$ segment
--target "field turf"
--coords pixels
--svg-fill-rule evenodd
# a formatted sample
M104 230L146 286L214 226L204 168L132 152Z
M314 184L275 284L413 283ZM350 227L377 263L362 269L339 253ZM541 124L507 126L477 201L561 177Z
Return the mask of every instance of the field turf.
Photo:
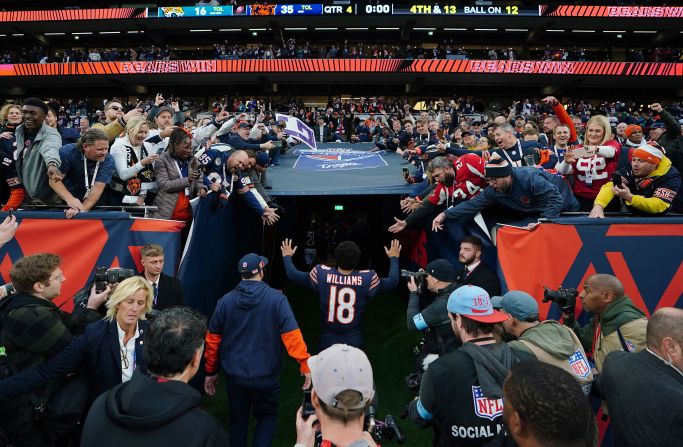
M407 403L417 395L408 390L403 378L413 370L415 356L412 349L420 341L420 334L415 331L408 331L406 327L406 295L395 292L379 296L372 300L366 310L364 321L364 332L365 350L372 364L375 382L379 393L378 417L383 418L389 413L397 418L404 410ZM282 389L279 402L277 432L274 447L291 447L296 441L295 414L302 401L301 387L304 379L299 375L298 366L295 361L286 356L281 381ZM284 291L288 298L296 316L310 352L316 352L320 330L319 323L319 313L317 297L309 290L290 285ZM229 410L223 385L214 397L205 396L202 406L225 424L227 430ZM415 446L431 446L431 429L418 430L408 419L398 421L400 427L404 430L406 438L404 445ZM399 445L394 441L382 445Z

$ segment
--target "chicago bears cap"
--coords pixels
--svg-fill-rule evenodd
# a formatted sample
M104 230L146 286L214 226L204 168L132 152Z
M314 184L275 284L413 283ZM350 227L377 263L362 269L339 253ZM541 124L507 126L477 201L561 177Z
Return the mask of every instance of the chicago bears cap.
M479 287L471 285L465 285L453 291L449 297L447 307L448 311L454 314L458 314L464 317L483 323L498 323L507 320L509 316L499 311L493 309L489 295L485 290Z
M260 256L254 253L249 253L241 258L238 264L238 270L240 274L250 274L255 275L264 267L268 264L268 260L266 257Z
M344 344L336 344L309 358L307 362L310 369L313 388L320 399L329 406L343 410L354 410L364 408L374 395L373 376L371 364L364 352L357 348ZM344 404L337 401L337 397L342 391L351 390L357 391L361 395L357 402Z

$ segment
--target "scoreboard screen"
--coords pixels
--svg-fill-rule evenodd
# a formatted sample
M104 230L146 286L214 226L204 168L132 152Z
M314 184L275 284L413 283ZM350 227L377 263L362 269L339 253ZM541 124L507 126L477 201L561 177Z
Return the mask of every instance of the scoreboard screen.
M247 15L254 16L281 16L304 15L323 15L323 4L317 4L254 4L247 6Z

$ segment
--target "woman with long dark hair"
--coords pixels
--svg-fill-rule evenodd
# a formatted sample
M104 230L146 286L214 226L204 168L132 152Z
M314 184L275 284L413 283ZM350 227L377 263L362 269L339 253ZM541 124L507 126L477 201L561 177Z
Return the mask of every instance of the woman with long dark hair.
M193 155L192 144L192 135L183 128L175 128L170 136L167 149L155 164L155 175L159 191L152 204L158 208L150 216L156 218L180 220L190 222L192 215L190 200L196 197L205 197L207 189L203 182L203 176L200 163Z

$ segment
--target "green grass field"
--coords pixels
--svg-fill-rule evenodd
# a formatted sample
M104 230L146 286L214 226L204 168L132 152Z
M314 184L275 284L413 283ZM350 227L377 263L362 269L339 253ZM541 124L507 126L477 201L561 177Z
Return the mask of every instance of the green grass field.
M403 412L406 404L416 396L405 387L404 377L413 370L415 356L412 351L421 336L415 331L411 332L406 329L406 301L394 293L381 295L371 301L366 311L364 319L364 339L367 353L372 364L374 376L379 398L378 417L384 418L389 413L396 417ZM287 356L281 379L282 390L279 404L277 433L274 447L290 447L296 442L295 415L302 399L301 387L304 379L299 375L298 366L295 361ZM318 300L311 291L293 286L288 286L285 290L310 351L316 352L320 330ZM416 446L431 446L431 429L417 430L409 420L399 420L400 427L404 430L406 437L405 445ZM205 397L203 407L227 425L229 410L224 389L222 387L214 398Z

